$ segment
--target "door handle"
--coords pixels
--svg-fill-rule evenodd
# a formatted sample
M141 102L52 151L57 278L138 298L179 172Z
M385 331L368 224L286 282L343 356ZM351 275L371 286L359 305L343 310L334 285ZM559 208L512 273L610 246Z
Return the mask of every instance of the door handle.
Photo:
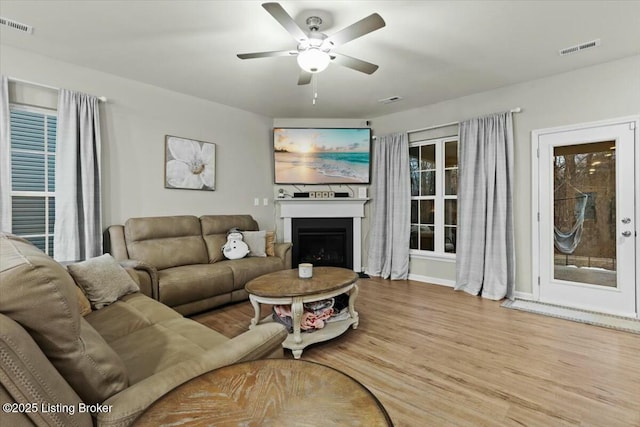
M627 217L624 218L620 221L624 224L629 224L631 221L631 219Z
M631 231L624 231L621 233L624 237L628 237L631 236L632 232L631 234Z

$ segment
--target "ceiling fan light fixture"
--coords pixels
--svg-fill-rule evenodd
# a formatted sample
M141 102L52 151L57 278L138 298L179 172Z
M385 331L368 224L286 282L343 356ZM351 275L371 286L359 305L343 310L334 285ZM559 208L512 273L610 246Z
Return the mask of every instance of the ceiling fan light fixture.
M316 15L308 17L306 21L308 31L304 30L278 2L268 2L261 5L297 42L296 51L274 51L237 54L238 59L246 59L287 56L297 55L297 61L301 70L299 74L298 85L306 85L312 82L313 75L324 71L331 62L370 75L378 69L377 65L352 57L332 52L332 49L384 27L386 23L379 14L374 13L356 22L329 36L320 31L320 25L323 24L323 19ZM329 15L325 12L321 12L322 16Z
M297 57L298 65L305 71L312 73L318 73L324 71L328 66L331 60L331 59L328 53L323 51L316 47L311 47L306 50L299 53Z

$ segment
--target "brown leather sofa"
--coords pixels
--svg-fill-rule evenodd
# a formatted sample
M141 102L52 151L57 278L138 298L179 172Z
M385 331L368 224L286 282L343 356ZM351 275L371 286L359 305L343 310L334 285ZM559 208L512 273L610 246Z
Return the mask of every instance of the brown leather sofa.
M3 405L0 424L10 426L128 426L153 402L177 386L205 372L237 362L281 355L286 332L284 327L275 323L260 325L232 339L182 316L166 306L138 292L128 294L111 304L81 316L79 288L68 270L27 241L9 234L0 233L0 401ZM138 275L132 271L128 271L134 280Z
M172 216L131 218L123 225L111 225L106 233L106 250L118 261L134 260L146 268L152 297L184 315L189 315L229 303L249 299L244 286L250 279L272 272L291 268L291 243L275 243L273 256L249 257L230 261L224 257L221 249L226 241L227 232L234 227L244 231L258 231L258 223L249 215L206 215L201 217L191 216Z

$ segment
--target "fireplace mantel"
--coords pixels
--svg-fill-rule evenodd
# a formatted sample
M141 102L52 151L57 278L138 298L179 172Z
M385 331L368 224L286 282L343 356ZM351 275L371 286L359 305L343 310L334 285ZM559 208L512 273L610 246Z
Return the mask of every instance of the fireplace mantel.
M283 237L285 242L292 242L292 218L353 218L353 265L354 271L360 272L362 269L362 261L361 257L362 251L362 234L361 223L364 216L364 206L369 200L369 198L324 198L320 199L304 198L291 198L287 199L275 199L280 206L280 217L283 218L284 225L283 230Z

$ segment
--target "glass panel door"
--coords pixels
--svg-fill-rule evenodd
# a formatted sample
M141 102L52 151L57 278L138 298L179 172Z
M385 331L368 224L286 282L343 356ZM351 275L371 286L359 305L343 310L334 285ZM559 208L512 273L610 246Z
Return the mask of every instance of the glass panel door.
M571 145L554 147L553 171L554 185L553 199L554 223L554 278L558 280L613 287L617 287L616 258L616 171L615 140L596 143Z
M539 249L539 301L628 316L637 316L636 252L636 182L637 164L635 148L635 126L628 122L613 122L600 125L584 125L556 130L540 131L536 139L539 151L538 169Z

